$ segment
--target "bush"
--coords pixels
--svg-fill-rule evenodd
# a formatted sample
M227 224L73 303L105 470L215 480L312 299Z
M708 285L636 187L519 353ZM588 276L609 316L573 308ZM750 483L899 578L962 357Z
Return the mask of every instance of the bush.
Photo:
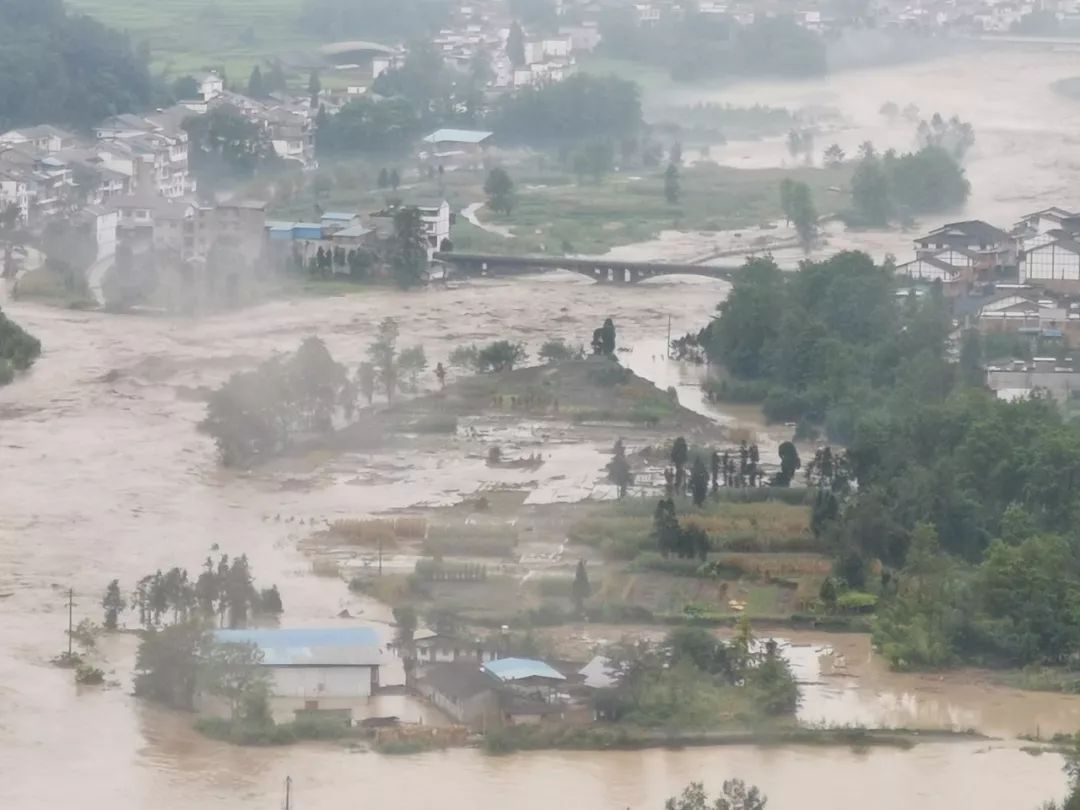
M81 663L76 666L75 675L76 682L83 685L99 685L104 683L104 673L101 669L85 664Z
M572 595L573 580L567 577L553 576L543 576L536 580L536 586L539 594L544 597L561 598L568 598Z
M751 381L707 379L702 386L708 400L738 404L759 404L765 399L769 392L767 383L763 381Z
M605 387L611 387L628 382L633 376L629 370L622 367L617 361L604 359L587 370L586 377L590 383Z
M878 595L855 590L849 590L838 595L836 602L837 611L849 613L870 613L875 609L879 600Z

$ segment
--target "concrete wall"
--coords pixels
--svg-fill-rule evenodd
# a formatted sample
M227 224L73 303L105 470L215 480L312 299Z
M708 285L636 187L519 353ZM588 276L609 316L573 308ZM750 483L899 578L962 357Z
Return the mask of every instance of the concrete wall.
M341 666L337 667L268 667L273 683L273 694L285 697L304 697L314 699L321 697L366 697L372 695L373 685L377 685L377 667L365 666Z

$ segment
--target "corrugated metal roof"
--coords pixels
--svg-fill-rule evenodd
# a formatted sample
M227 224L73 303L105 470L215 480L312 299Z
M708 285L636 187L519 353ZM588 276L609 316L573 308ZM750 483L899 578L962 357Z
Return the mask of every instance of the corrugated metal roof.
M346 212L334 212L325 212L321 217L322 220L342 221L350 221L355 218L358 218L359 214Z
M436 130L436 131L422 139L428 143L437 143L446 142L476 144L480 143L491 137L493 133L489 131L481 131L447 128Z
M241 629L237 630L219 630L215 632L215 640L222 643L249 643L257 645L264 654L263 664L269 666L374 666L382 663L382 652L376 632L371 627L348 627L342 628Z
M491 661L484 665L484 669L501 681L513 681L536 677L557 680L565 680L565 676L543 661L519 658L505 658Z

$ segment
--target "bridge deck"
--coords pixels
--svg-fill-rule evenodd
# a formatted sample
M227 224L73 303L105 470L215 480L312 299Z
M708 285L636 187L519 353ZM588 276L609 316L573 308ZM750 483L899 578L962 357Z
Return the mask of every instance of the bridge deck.
M560 269L576 272L596 278L609 273L620 273L630 276L631 281L662 275L695 275L728 280L742 268L737 266L711 266L702 264L630 261L604 257L585 258L518 256L436 252L433 257L437 260L466 270L493 272L537 272Z

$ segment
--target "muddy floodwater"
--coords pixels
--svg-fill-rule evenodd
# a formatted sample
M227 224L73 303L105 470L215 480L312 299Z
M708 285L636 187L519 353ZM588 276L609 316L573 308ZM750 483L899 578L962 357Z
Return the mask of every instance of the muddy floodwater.
M872 659L864 640L788 639L807 694L802 717L809 722L973 727L1008 740L923 744L910 751L740 747L670 751L522 754L494 759L470 749L395 758L319 745L247 750L206 741L190 729L190 718L139 705L129 695L133 641L125 636L104 642L117 688L81 690L47 661L64 646L65 589L76 589L75 618L100 618L99 595L112 577L129 587L142 574L176 564L195 569L216 542L229 554L247 553L260 583L279 584L290 624L326 624L344 609L367 620L386 621L385 611L350 594L339 580L315 577L298 549L299 521L329 519L424 503L449 503L486 485L579 481L584 487L605 462L610 443L554 446L540 471L491 470L481 460L428 453L368 453L246 475L220 470L210 441L194 429L204 410L195 392L277 351L293 350L305 335L319 334L338 360L356 366L381 317L397 317L404 344L422 343L432 365L457 345L513 336L535 350L549 336L585 342L606 316L614 317L628 364L663 387L675 385L684 404L728 422L753 423L751 412L716 412L700 397L696 371L663 360L669 316L675 336L702 325L729 288L701 279L598 288L579 276L555 275L509 281L478 281L408 293L373 291L354 296L270 303L244 312L195 320L141 318L61 311L30 304L5 304L7 312L42 339L46 351L32 373L0 391L0 805L6 808L108 807L112 810L277 807L285 775L295 779L297 807L310 810L352 806L469 809L504 801L521 810L545 810L569 798L582 810L654 809L691 779L712 785L734 774L761 785L776 810L891 808L1026 810L1065 791L1060 756L1026 754L1012 737L1022 733L1072 731L1080 726L1080 698L1019 693L976 682L891 675ZM976 191L967 212L992 219L1052 204L1076 204L1065 192L1077 184L1080 109L1051 95L1048 82L1080 71L1076 57L1009 53L840 75L824 83L749 85L724 94L727 102L821 101L848 116L851 144L874 136L878 106L887 99L972 120L978 141L968 169ZM769 144L744 144L748 162ZM783 434L774 428L763 434L765 447Z

